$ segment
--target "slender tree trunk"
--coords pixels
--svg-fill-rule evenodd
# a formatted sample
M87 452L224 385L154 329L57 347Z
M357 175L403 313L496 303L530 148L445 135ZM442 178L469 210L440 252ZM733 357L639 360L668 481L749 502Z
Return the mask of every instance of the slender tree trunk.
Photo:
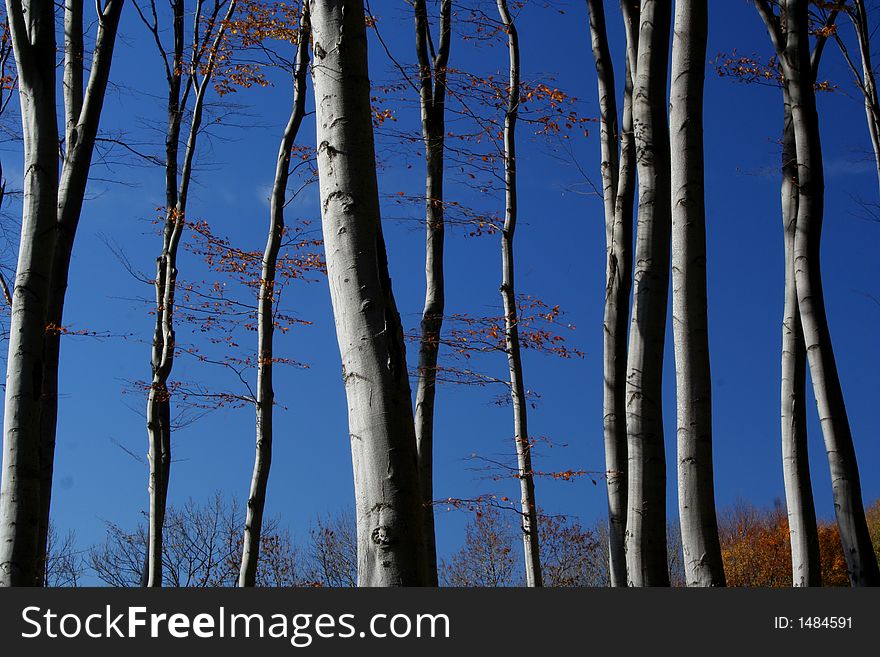
M781 197L785 252L785 290L781 376L781 438L784 480L792 557L792 580L794 586L821 586L821 570L818 533L808 456L806 405L806 375L807 357L798 303L795 275L795 244L799 200L798 163L791 100L787 86L783 86L784 125L783 138ZM786 38L781 19L784 9L777 16L766 2L759 0L755 2L778 56L783 59ZM810 60L811 81L815 84L822 54L839 10L832 10L827 17L825 29L819 32Z
M402 327L393 296L381 226L371 116L364 6L360 0L311 0L309 4L312 21L315 63L312 68L315 93L319 174L323 232L330 289L347 399L358 523L358 582L360 586L425 585L429 583L413 415Z
M12 297L4 412L3 468L0 489L0 586L31 586L40 584L42 579L39 539L42 513L40 451L41 394L45 336L48 314L52 260L56 239L55 225L58 196L58 134L56 120L54 3L39 0L7 0L6 6L17 69L24 143L23 207L20 245Z
M41 479L40 500L42 508L39 541L41 561L46 559L58 410L58 377L64 304L75 237L81 212L113 55L117 31L124 0L108 0L101 10L97 37L87 86L83 89L83 0L67 0L65 7L65 59L64 70L65 152L60 179L57 215L57 240L53 258L47 325L51 328L46 332L42 389L41 435Z
M424 509L424 540L427 553L430 584L437 587L437 556L434 525L433 498L433 456L434 412L437 364L445 301L444 268L444 195L443 191L444 165L446 73L451 40L452 0L443 0L440 9L440 45L433 57L429 54L430 30L425 0L414 0L416 47L420 70L420 100L423 138L425 146L426 176L426 296L422 315L415 413L415 424L420 482Z
M588 0L592 48L597 72L600 113L602 170L606 236L606 289L603 325L604 343L604 381L603 416L609 527L609 569L611 586L627 586L625 547L627 475L626 403L625 398L627 333L629 322L629 299L632 283L632 241L635 149L632 128L632 77L627 57L622 132L618 130L616 94L612 60L608 44L603 1Z
M824 178L819 126L809 48L808 0L786 0L786 41L782 64L791 104L798 166L798 211L794 243L795 275L799 309L815 396L829 460L836 513L851 583L855 586L880 585L880 573L865 519L856 455L833 351L824 301L820 263L820 244L824 205Z
M231 0L210 44L203 74L197 82L192 82L195 93L182 166L178 164L180 139L186 94L181 95L181 78L183 72L185 0L174 0L172 7L174 40L173 67L168 73L168 126L166 134L166 203L162 250L156 262L155 295L155 321L151 361L152 377L147 403L147 417L149 476L149 517L147 571L144 583L150 587L162 586L162 536L170 477L171 455L171 395L168 384L173 367L175 354L174 308L177 276L177 256L179 244L186 222L186 208L194 158L203 115L205 95L210 86L218 49L237 1ZM219 3L214 9L212 21L219 18Z
M170 396L167 384L173 365L174 350L173 317L173 297L176 280L176 253L184 221L177 217L178 195L178 163L182 110L180 103L183 58L184 0L175 0L172 4L173 18L174 49L171 75L168 79L168 89L165 174L166 188L166 204L162 251L156 263L155 293L156 299L155 321L151 360L152 377L147 406L149 485L148 535L145 586L156 587L162 586L162 535L167 496L167 482L170 475Z
M502 278L501 291L505 320L505 342L508 361L509 380L514 418L514 430L521 495L521 519L527 587L539 587L543 585L540 557L536 502L527 419L527 407L518 329L518 313L516 301L515 280L514 238L518 214L515 128L518 115L520 87L520 57L517 31L505 0L496 0L501 21L507 33L509 57L509 76L507 106L505 114L504 137L505 189L506 196L505 219L501 234L502 250Z
M862 69L861 88L864 96L866 116L874 154L878 178L880 182L880 102L871 57L871 33L868 20L867 10L863 0L854 0L853 7L848 12L855 28L859 46Z
M641 6L639 0L620 0L620 5L623 19L626 38L626 52L627 62L630 72L630 76L634 77L637 68L639 35L641 22L640 18Z
M632 314L627 363L628 508L626 537L627 579L632 586L669 586L666 543L666 473L662 413L662 370L668 297L671 218L670 161L666 95L671 3L659 0L646 0L642 4L633 110L639 184L639 197Z
M797 300L795 281L794 245L798 203L798 170L790 102L787 91L783 89L785 112L783 140L781 196L785 252L785 296L782 328L781 429L784 483L792 556L793 586L821 586L821 576L818 531L812 489L808 455L806 404L806 375L807 357Z
M676 0L672 55L670 113L670 133L672 188L672 243L673 321L676 370L678 491L684 569L688 586L725 586L725 581L715 507L712 450L712 414L706 271L707 256L704 178L703 105L708 23L708 0Z
M307 5L303 5L298 35L297 61L295 65L293 107L280 144L271 199L269 232L263 258L258 299L258 354L256 416L256 452L248 502L238 585L244 587L255 587L267 487L272 455L274 395L273 384L275 301L274 288L276 277L278 256L285 228L284 210L290 170L291 153L305 114L306 82L308 73L310 29Z

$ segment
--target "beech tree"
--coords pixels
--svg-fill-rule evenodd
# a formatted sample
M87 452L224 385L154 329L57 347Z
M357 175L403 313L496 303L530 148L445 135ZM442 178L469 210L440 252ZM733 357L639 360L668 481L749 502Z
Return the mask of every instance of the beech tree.
M17 68L24 140L25 177L23 183L23 205L20 246L12 298L4 412L3 472L0 499L0 574L3 585L35 585L39 579L40 469L40 398L43 346L46 323L58 194L57 129L55 110L55 49L54 4L43 1L7 3L7 12Z
M425 0L414 0L416 47L419 69L419 90L426 173L425 219L426 233L426 294L421 324L415 409L415 428L425 527L424 539L428 560L430 584L437 586L437 556L434 529L433 496L433 438L438 354L445 305L444 262L444 170L446 82L451 40L452 0L441 0L438 45L434 48Z
M793 245L795 287L811 377L830 466L835 509L852 586L880 585L880 572L867 527L855 450L832 344L825 306L820 263L821 232L824 210L824 182L822 153L809 40L809 0L785 0L778 16L766 0L755 0L756 7L767 28L778 57L791 106L792 125L798 171L798 202Z
M716 520L712 450L712 405L708 331L708 308L706 274L706 220L704 192L703 97L708 29L708 5L706 0L676 0L671 75L670 106L673 314L676 372L678 499L685 572L688 586L724 586L725 580Z
M634 164L636 156L632 116L632 69L627 55L622 117L619 124L613 63L609 48L602 0L588 0L592 49L597 71L600 120L601 166L605 215L606 253L606 287L603 326L603 372L604 376L603 421L605 448L606 482L608 497L610 580L612 586L627 586L625 544L627 495L626 381L628 306L632 283L632 249L635 178Z
M793 582L795 586L821 586L817 523L808 455L807 429L806 382L807 356L797 298L794 249L798 200L798 171L791 111L791 101L787 90L783 87L784 118L781 192L785 258L784 306L782 328L781 396L781 439L783 462L783 471L792 555Z
M274 354L273 349L273 337L275 326L275 283L279 253L285 229L284 209L286 204L292 152L306 109L306 81L308 73L310 30L308 7L304 2L301 12L300 27L296 37L298 46L294 74L294 91L292 111L281 140L270 202L270 224L259 283L257 316L258 332L257 384L256 393L256 453L248 501L239 578L239 586L255 586L263 518L272 453L274 404L273 375Z
M152 341L151 362L152 375L147 402L147 419L149 475L149 550L144 569L144 586L162 586L162 531L170 477L171 455L171 395L168 384L174 364L175 350L174 314L178 272L177 256L183 231L186 225L186 213L193 168L205 105L205 100L218 64L218 53L230 18L236 7L236 0L215 0L210 6L199 3L193 17L192 44L185 46L187 34L185 0L172 0L171 5L172 46L168 49L163 41L155 0L151 0L148 9L135 4L140 18L152 35L163 69L167 86L167 128L165 138L165 201L161 251L156 261L155 294L155 327ZM185 144L181 158L181 140L185 134Z
M85 51L82 0L66 0L64 7L63 80L64 142L60 167L56 99L56 48L54 3L38 0L8 0L6 8L17 73L24 142L24 196L19 254L11 297L11 318L4 419L3 473L0 488L0 585L33 585L41 583L47 547L57 418L58 372L64 303L73 246L89 175L123 0L110 0L96 5L98 30L87 83L84 78Z
M832 33L864 99L867 124L871 140L878 177L880 183L880 98L878 94L875 74L872 62L871 45L872 31L870 27L867 9L863 0L853 0L852 6L845 5L843 9L852 22L858 43L859 63L856 64L838 30L834 29Z
M633 121L637 155L638 187L637 233L634 256L634 285L627 362L626 395L627 399L628 479L626 538L627 579L631 586L665 586L669 584L666 549L666 474L662 412L662 370L668 297L671 212L669 132L666 97L671 3L655 0L647 0L641 4L639 40L633 97Z
M501 231L502 259L502 275L501 292L505 319L504 332L508 363L511 398L514 416L514 435L518 464L521 500L521 517L525 562L526 584L531 587L542 586L542 580L534 482L531 458L531 446L527 422L527 403L520 347L515 285L514 238L518 217L516 150L516 125L520 102L520 79L521 75L518 33L506 1L497 0L500 19L507 36L509 59L509 75L507 105L505 110L504 137L505 220Z
M381 223L370 101L364 4L357 0L309 1L312 24L315 62L312 68L316 108L319 182L322 220L329 284L348 406L348 419L355 484L358 533L358 585L363 586L426 585L431 581L423 533L423 517L412 406L403 332L393 293Z
M716 67L719 75L733 77L747 83L759 83L780 88L783 100L783 129L781 157L781 212L783 227L785 262L784 302L782 327L781 374L781 447L783 462L783 474L791 550L792 580L794 586L818 586L822 584L820 565L819 538L808 454L807 428L806 381L807 357L797 299L794 249L798 203L798 168L790 97L776 59L765 64L751 57L723 57ZM816 90L829 90L834 87L827 81L819 82L818 73L827 38L837 32L834 26L838 11L832 11L823 20L823 26L815 30L817 37L810 59L813 82Z

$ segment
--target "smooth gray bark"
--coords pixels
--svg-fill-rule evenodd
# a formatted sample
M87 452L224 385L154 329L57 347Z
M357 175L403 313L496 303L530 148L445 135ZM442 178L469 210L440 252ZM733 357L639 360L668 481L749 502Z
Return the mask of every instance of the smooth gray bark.
M56 216L58 196L58 133L56 120L55 31L54 3L44 0L7 0L6 6L17 69L24 147L23 201L21 235L15 280L13 285L5 395L2 482L0 486L0 586L31 586L39 584L42 576L39 544L41 504L40 434L44 339L48 313L52 259L56 238Z
M797 298L794 245L796 233L799 195L797 154L790 96L787 87L783 85L784 126L783 131L781 199L785 258L785 275L781 371L781 442L783 461L783 472L792 559L792 586L821 586L821 571L818 531L808 455L806 407L806 377L807 357ZM781 23L766 5L759 5L758 9L767 27L777 53L784 47L785 39ZM811 76L815 83L827 36L820 32L810 60ZM826 27L832 27L838 12L833 10L828 16Z
M641 6L639 0L620 0L620 4L626 38L626 55L631 77L634 76L637 68L639 35L641 22L640 17Z
M420 482L424 509L424 540L429 562L430 585L437 586L437 555L434 525L433 496L433 460L434 414L437 365L445 302L444 265L444 164L446 69L450 53L452 0L442 0L440 7L440 39L435 53L433 48L425 0L415 0L413 4L415 16L416 48L420 72L420 105L426 169L426 293L421 325L415 412L415 424Z
M50 328L45 337L44 368L42 385L41 450L41 483L40 496L41 510L39 542L41 560L45 559L48 537L58 410L58 378L64 305L75 238L79 222L108 81L119 22L124 0L108 0L100 9L97 35L88 80L84 89L83 4L83 0L67 0L65 7L65 38L63 91L65 112L65 149L60 178L57 214L57 241L53 256L47 324Z
M797 157L791 103L787 88L783 85L784 128L783 133L781 198L785 256L785 281L781 369L781 442L783 461L783 472L792 559L792 581L794 586L821 586L821 571L818 531L808 455L806 407L806 377L807 357L797 298L794 245L796 232L799 194ZM758 5L777 53L784 47L785 39L781 23L766 6ZM820 33L812 54L810 64L812 78L815 82L827 37ZM831 11L825 25L830 28L836 19L838 11Z
M508 361L509 381L514 418L514 430L521 498L520 511L525 564L526 584L530 587L542 587L542 578L534 481L531 459L531 446L527 422L527 404L519 339L515 284L514 238L518 215L516 152L516 123L518 116L520 89L520 56L517 30L505 0L496 0L501 21L506 32L509 57L509 71L508 92L504 126L505 203L505 220L501 231L502 253L502 283L500 288L505 319L505 343Z
M799 309L812 381L830 467L836 515L851 584L855 586L880 585L880 573L865 519L856 454L833 350L825 306L820 263L821 233L824 209L824 179L822 153L814 85L814 76L809 47L809 0L786 0L781 7L785 21L780 21L766 0L754 0L778 53L790 102L798 170L798 204L794 243L794 270Z
M633 98L633 115L639 184L637 233L634 257L634 286L627 363L628 504L626 538L627 577L630 586L669 586L666 540L666 471L662 414L662 370L668 297L671 218L671 196L669 134L666 97L671 4L661 0L646 0L641 7L637 65Z
M785 254L785 287L782 332L781 395L781 438L784 482L792 557L792 586L821 586L821 571L818 532L808 455L806 404L806 377L807 357L797 300L794 248L798 201L798 171L790 104L787 91L783 90L785 110L783 139L781 196Z
M726 585L716 518L712 448L712 399L708 324L706 225L704 174L703 106L708 24L708 0L676 0L672 52L670 103L670 134L672 189L672 238L673 324L676 373L678 500L685 576L688 586L722 586Z
M274 397L273 381L275 310L275 286L278 256L285 229L284 211L289 178L291 153L306 111L306 82L308 74L310 30L308 7L303 5L298 34L297 60L295 64L293 106L280 143L270 203L270 216L268 236L262 262L257 311L258 339L257 385L255 404L256 416L256 448L254 466L248 499L238 586L253 587L256 581L267 489L272 456Z
M165 66L168 89L165 174L166 182L166 202L162 249L156 261L155 296L155 321L151 357L152 378L147 401L147 417L149 477L149 533L144 585L159 588L162 584L162 535L170 476L171 454L171 395L168 384L173 367L175 354L174 308L177 277L177 252L186 221L186 211L194 157L200 131L206 93L210 86L218 48L237 1L230 0L224 16L220 16L221 0L217 0L207 15L209 25L219 24L209 46L204 71L199 79L188 77L185 87L182 83L183 74L185 1L172 0L174 46L171 67ZM182 124L188 96L191 90L195 91L182 165L179 161ZM205 16L197 11L194 20L196 35Z
M358 585L363 586L415 586L429 583L412 405L403 333L393 295L381 225L371 113L364 6L361 0L313 0L309 2L313 33L313 84L315 93L321 212L329 284L348 406L348 419L354 476L358 532Z
M603 326L603 422L609 526L608 537L610 585L615 587L627 585L626 572L625 539L627 499L626 376L627 332L629 321L629 297L632 285L632 238L635 179L634 172L635 152L632 128L632 79L628 56L626 60L626 78L621 126L619 131L614 72L608 43L603 1L588 0L591 40L597 75L601 133L600 139L606 242L606 287Z
M851 582L854 586L880 585L880 572L869 534L865 517L856 455L833 350L824 301L820 263L820 244L824 205L824 178L818 116L810 64L808 34L808 0L786 0L788 29L783 68L791 101L798 165L799 198L796 233L794 242L795 274L799 306L811 375L830 466L836 514Z

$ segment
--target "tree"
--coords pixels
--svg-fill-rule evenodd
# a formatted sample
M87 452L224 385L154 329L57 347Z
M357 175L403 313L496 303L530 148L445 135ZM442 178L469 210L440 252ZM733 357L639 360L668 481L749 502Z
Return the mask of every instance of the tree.
M874 550L880 560L880 500L875 500L866 510L866 519L868 524Z
M217 493L206 503L200 504L190 499L181 507L168 506L162 550L163 568L163 587L232 587L237 585L242 547L241 510L237 503ZM89 550L88 563L98 578L108 585L118 587L135 587L141 585L143 563L149 541L148 528L140 523L132 532L108 522L105 541ZM276 587L300 586L305 583L299 556L288 531L282 527L277 517L264 520L261 536L260 559L255 578L255 586Z
M783 225L785 265L784 300L782 328L781 373L781 445L786 504L791 545L793 580L795 586L820 586L822 582L818 531L808 454L807 430L806 381L807 358L796 290L794 245L797 227L798 197L798 166L790 96L776 58L765 64L750 57L725 57L717 68L720 75L733 77L745 82L780 87L783 99L783 129L781 159L781 213ZM816 30L817 36L810 60L813 83L816 90L831 90L833 84L818 81L819 67L828 35L835 32L834 23L838 12L832 11L823 21L822 27Z
M606 288L603 324L603 368L604 380L603 417L609 528L608 534L611 586L627 586L625 544L627 497L626 374L627 329L629 322L629 297L632 286L632 240L635 179L634 173L635 149L632 120L632 70L627 56L622 118L619 129L614 72L605 24L604 3L600 0L588 0L592 49L597 71L600 120L601 165L605 211L606 255Z
M685 571L689 586L723 586L725 581L716 521L712 451L712 407L708 328L706 228L702 115L708 26L708 5L706 0L676 0L673 33L670 103L670 148L671 152L673 320L676 372L678 498Z
M517 533L512 523L506 521L501 511L490 506L477 512L465 528L465 544L459 551L451 556L448 562L444 561L441 565L442 585L454 587L492 587L515 586L520 580L521 576L513 549Z
M236 0L216 0L208 7L199 2L195 17L190 54L186 57L185 0L173 0L171 4L173 47L169 50L164 45L154 0L150 0L149 12L135 4L140 18L152 35L162 64L167 85L167 128L165 138L165 202L161 252L156 261L155 294L155 323L151 355L152 376L147 401L147 418L150 510L149 515L149 550L144 569L144 585L153 587L162 585L162 535L170 476L171 456L171 393L168 385L174 363L175 351L174 313L178 271L177 254L185 225L189 190L206 96L218 64L218 53L231 16L236 6ZM181 137L187 110L191 113L186 133L182 164L180 160ZM192 106L188 104L193 93Z
M783 468L791 550L793 586L820 586L822 582L819 527L817 523L808 455L806 407L806 379L807 355L798 303L795 248L799 196L798 165L791 100L787 85L780 83L783 95L784 119L782 146L782 181L781 186L782 212L785 252L785 297L783 317L781 396L781 417ZM832 12L818 37L810 59L813 84L817 87L818 73L827 33L833 29L837 12Z
M309 5L312 23L315 61L312 69L315 94L321 211L329 284L348 405L348 418L354 474L358 531L358 582L359 586L426 585L430 580L423 534L423 517L412 407L402 326L394 299L381 225L370 102L365 16L362 2L353 0L311 1Z
M548 325L560 314L559 310L529 296L507 293L502 289L502 306L506 295L508 307L517 307L513 321L505 309L499 317L459 313L433 318L431 328L437 328L429 340L425 339L426 322L418 334L408 331L407 338L420 344L420 364L414 375L421 387L416 394L416 433L428 429L428 409L433 417L433 389L438 383L451 382L481 386L491 383L506 386L510 400L515 395L524 402L514 405L515 435L521 428L517 425L525 416L526 394L515 392L516 385L523 386L519 354L512 356L513 350L522 351L532 346L541 351L569 357L580 352L566 349L561 345L563 337L540 330L532 330L529 323L545 314ZM499 168L506 165L504 122L508 120L511 89L506 76L484 75L446 67L441 80L447 95L442 108L454 118L455 131L449 130L442 135L445 150L454 166L449 172L462 171L465 186L478 188L480 201L487 196L494 182L507 175ZM536 125L536 134L569 139L567 132L589 120L576 115L572 108L576 99L544 83L529 83L517 78L516 122ZM469 230L466 236L501 235L503 255L508 234L494 210L446 200L438 204L435 199L434 217L442 216L444 235L449 227L464 226ZM504 378L475 371L473 367L455 367L437 358L442 347L444 356L469 358L473 353L504 352L508 367ZM504 23L474 9L470 20L461 22L473 30L461 39L508 40ZM403 77L403 82L379 88L381 92L398 90L408 84L419 90L424 112L425 96L438 97L439 68L423 55L418 70L435 70L433 88L415 85L407 71L389 52L389 57ZM425 144L424 127L418 138L396 127L389 129L384 119L377 124L377 135L390 134L397 142ZM436 309L438 285L442 271L437 257L429 256L428 293ZM424 195L408 195L402 191L389 196L397 206L414 202L425 203ZM422 485L427 487L430 474L425 458L430 456L428 449L423 449L420 456ZM517 340L508 342L505 325L509 321L516 325ZM441 247L438 231L428 237L428 250ZM534 475L527 469L514 475L521 485ZM519 362L517 375L511 375L509 362L512 357ZM430 367L426 367L424 358L428 345L432 351ZM431 173L428 186L437 190L438 178ZM441 44L436 56L443 50L443 14L441 10ZM524 305L532 311L530 319L521 316ZM376 116L387 117L387 113L376 110ZM432 501L426 490L425 503ZM527 515L530 504L525 505L523 513ZM438 140L442 131L436 126Z
M57 413L57 380L62 315L73 243L82 207L123 0L111 0L98 4L98 32L88 83L83 88L85 55L82 0L67 0L64 7L64 76L65 144L60 172L56 96L54 3L37 0L9 0L6 8L16 65L24 138L25 179L20 248L13 290L4 420L4 467L0 493L0 583L11 585L32 585L41 583L47 549Z
M48 1L7 2L7 11L16 62L24 139L25 179L20 246L12 302L4 413L3 477L0 492L0 581L5 585L31 586L37 583L40 575L38 542L41 510L40 497L40 401L39 394L43 364L43 343L47 320L51 259L55 244L55 225L58 194L57 129L55 113L55 60L54 5Z
M501 231L502 259L502 281L500 289L503 303L505 322L504 328L514 420L514 431L520 483L522 532L527 587L542 586L539 539L537 526L537 510L531 460L531 451L527 420L527 403L520 349L515 283L514 237L518 217L516 147L516 124L520 102L520 54L517 30L505 0L497 0L500 19L506 33L509 56L509 76L507 106L505 110L504 139L505 220Z
M670 234L671 224L669 131L665 98L666 94L671 6L667 1L647 0L641 4L640 29L633 101L633 121L636 145L639 192L633 297L627 363L628 508L626 530L627 578L632 586L665 586L669 584L667 567L665 493L666 473L662 415L662 369L668 296Z
M357 587L358 566L356 521L353 514L347 511L336 514L317 518L315 524L309 531L309 542L307 580L315 585L331 587Z
M425 548L428 556L430 584L437 586L437 556L434 529L433 496L433 429L438 355L445 303L444 268L444 171L446 80L451 41L452 0L442 0L440 8L440 37L436 52L433 45L425 0L414 0L416 47L419 66L419 87L426 174L425 220L426 232L426 297L422 315L415 411L415 428L425 528L424 533Z
M545 586L554 587L593 587L605 585L603 574L606 565L597 535L592 530L584 528L578 521L558 516L540 514L539 521L543 573Z
M781 196L785 251L785 296L782 327L781 386L781 441L783 461L783 472L792 554L793 582L798 586L821 586L817 523L808 455L806 404L806 378L807 356L797 298L794 247L798 204L797 161L789 95L783 86L784 120Z
M772 587L789 587L799 573L791 568L792 544L788 538L790 531L787 514L778 503L773 509L760 509L746 502L739 502L721 514L719 524L723 556L729 586ZM847 586L849 582L846 560L841 545L840 536L836 523L823 521L818 524L817 538L819 581L826 586ZM871 528L876 530L876 524Z
M76 533L72 530L68 531L63 537L59 536L54 526L50 524L47 534L47 546L44 567L42 585L48 587L78 587L85 570L85 565L82 553L76 548Z
M833 35L864 99L867 123L871 140L878 177L880 182L880 99L877 88L871 53L871 41L872 31L869 24L867 9L863 0L853 0L852 6L844 5L843 9L849 17L853 25L859 48L859 67L853 60L838 30L833 29Z
M821 143L809 44L809 2L805 0L786 0L781 7L781 16L777 16L767 0L755 0L757 9L767 28L779 58L790 101L798 172L798 204L794 241L795 283L809 366L829 462L836 513L852 584L856 586L880 584L880 573L866 524L856 454L833 350L825 306L820 263L821 232L824 208L824 179Z
M779 587L791 585L790 555L785 515L778 505L772 510L763 510L744 502L739 502L731 508L724 511L719 521L719 526L725 569L729 586L746 586Z
M267 486L272 453L274 400L273 379L273 335L275 327L275 283L279 253L285 228L284 209L286 200L292 150L305 114L306 85L309 57L310 26L307 5L303 4L297 41L298 45L294 74L294 91L292 111L280 143L270 204L270 225L259 284L257 320L258 326L258 353L256 401L256 451L254 467L247 507L239 580L239 586L255 586Z
M502 505L490 496L461 505L475 514L465 527L465 545L442 564L441 575L444 586L463 587L497 587L522 585L524 577L522 566L514 556L514 547L518 533L514 524L509 521L505 511L517 513L514 508ZM564 587L593 587L606 585L608 563L597 533L583 527L578 521L561 516L538 513L538 531L541 543L542 571L545 586Z
M99 11L98 30L88 82L83 88L83 64L85 53L83 38L83 0L69 0L65 4L64 78L65 144L59 188L57 240L53 260L47 326L42 387L41 454L41 501L42 507L39 543L41 552L46 550L51 497L58 408L58 375L61 337L63 333L63 311L74 241L82 208L106 90L119 21L124 0L108 0Z

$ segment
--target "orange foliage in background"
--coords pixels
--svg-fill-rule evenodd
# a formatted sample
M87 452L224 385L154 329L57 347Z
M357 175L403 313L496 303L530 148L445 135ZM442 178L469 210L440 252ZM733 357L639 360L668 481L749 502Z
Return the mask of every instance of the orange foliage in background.
M729 586L753 587L790 587L792 583L792 568L788 521L784 507L779 503L772 509L760 509L745 502L741 502L719 516L719 528L725 572ZM818 531L822 580L823 586L849 586L849 580L837 524L833 521L824 521L819 523ZM867 508L869 527L876 551L880 545L880 499Z

